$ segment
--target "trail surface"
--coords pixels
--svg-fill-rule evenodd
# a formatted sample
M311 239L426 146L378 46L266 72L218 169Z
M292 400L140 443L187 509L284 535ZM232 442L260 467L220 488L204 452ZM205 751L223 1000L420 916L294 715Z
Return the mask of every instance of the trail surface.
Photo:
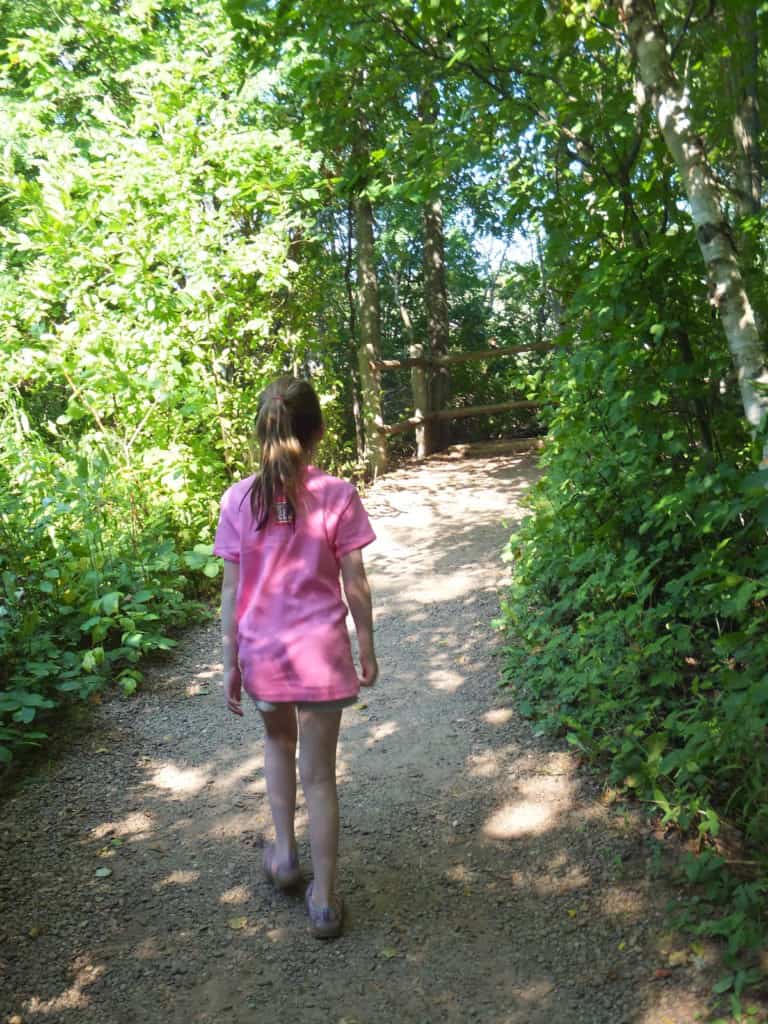
M379 480L366 499L379 539L367 554L375 600L381 680L344 719L340 759L342 818L341 888L348 904L348 929L338 942L323 944L309 938L301 899L275 894L260 875L260 847L268 826L259 721L254 711L241 721L226 713L219 684L219 637L215 624L188 633L170 661L156 668L137 699L108 701L96 710L94 726L1 807L0 1019L34 1024L244 1024L248 1022L375 1024L479 1021L499 1024L688 1024L705 1016L708 967L662 930L665 893L639 821L611 805L563 745L534 735L499 688L500 640L491 629L504 569L499 552L523 513L520 502L536 473L534 456L490 446L467 453L457 449ZM301 860L308 865L304 805L299 806Z

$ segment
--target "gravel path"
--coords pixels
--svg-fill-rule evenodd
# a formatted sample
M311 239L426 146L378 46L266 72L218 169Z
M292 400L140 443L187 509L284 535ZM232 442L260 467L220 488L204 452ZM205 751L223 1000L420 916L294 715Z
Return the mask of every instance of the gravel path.
M647 830L635 815L612 804L561 743L535 736L498 687L501 641L491 629L504 569L498 554L523 513L520 502L536 473L534 456L486 445L470 452L459 449L383 477L365 499L380 538L367 554L376 607L381 682L344 716L339 782L343 817L341 883L348 905L348 928L340 941L323 944L308 937L301 899L275 894L259 875L260 849L268 819L257 714L239 720L226 714L219 686L219 639L215 623L186 634L170 662L158 667L137 699L108 701L95 711L95 722L63 753L4 801L0 839L0 1021L75 1024L234 1024L277 1021L344 1024L475 1022L503 1024L686 1024L705 1019L710 972L706 951L693 956L675 935L664 934L665 892ZM301 856L307 864L306 818L299 806Z

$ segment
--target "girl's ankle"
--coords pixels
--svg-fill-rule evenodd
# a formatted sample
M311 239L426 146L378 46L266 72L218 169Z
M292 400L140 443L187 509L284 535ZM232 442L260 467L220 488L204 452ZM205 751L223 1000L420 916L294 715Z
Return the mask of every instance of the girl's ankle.
M329 892L324 893L313 886L310 899L313 909L321 910L327 908L333 908L337 900L335 893Z
M281 865L286 865L294 863L298 861L298 849L295 839L287 844L283 844L276 842L273 846L273 854L277 862Z

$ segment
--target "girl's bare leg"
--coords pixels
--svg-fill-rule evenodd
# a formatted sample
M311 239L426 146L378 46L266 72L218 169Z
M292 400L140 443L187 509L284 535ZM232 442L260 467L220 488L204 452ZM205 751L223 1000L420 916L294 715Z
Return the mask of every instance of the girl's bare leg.
M339 829L339 814L336 781L336 752L341 716L341 712L316 711L299 709L300 748L299 753L299 770L308 810L310 839L314 878L312 889L312 903L319 908L332 905L336 884Z
M294 826L296 805L296 759L297 729L296 710L294 704L288 704L273 711L261 712L266 734L265 741L265 774L268 796L276 835L275 850L275 861L278 866L289 864L296 846Z

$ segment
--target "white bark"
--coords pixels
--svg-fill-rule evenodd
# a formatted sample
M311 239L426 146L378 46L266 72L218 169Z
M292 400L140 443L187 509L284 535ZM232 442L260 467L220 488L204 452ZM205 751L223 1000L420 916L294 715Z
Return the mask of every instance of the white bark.
M747 295L729 224L722 208L718 189L706 155L704 141L694 130L689 94L678 80L671 63L663 30L658 20L653 0L617 0L643 84L647 90L666 144L678 167L689 202L698 242L705 264L710 284L710 299L719 311L736 372L746 417L753 430L757 429L768 415L768 368L763 354L754 314ZM763 464L768 466L768 441L763 448Z

